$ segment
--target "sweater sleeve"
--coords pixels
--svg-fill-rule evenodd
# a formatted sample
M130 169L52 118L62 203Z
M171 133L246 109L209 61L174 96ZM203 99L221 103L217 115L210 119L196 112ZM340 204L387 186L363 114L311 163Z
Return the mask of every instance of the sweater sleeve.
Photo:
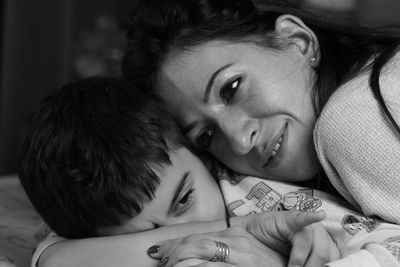
M355 207L361 209L364 214L368 216L376 215L391 222L400 223L400 138L387 118L373 95L368 83L369 73L365 73L341 88L332 96L321 113L314 130L314 140L318 156L323 167L331 182L340 193ZM391 113L399 126L400 124L400 58L398 54L381 75L380 83L382 94Z
M328 263L327 266L331 267L352 266L387 266L400 267L400 237L399 232L400 226L395 224L379 223L374 230L372 227L368 230L360 231L353 236L341 249L341 258L336 261Z
M373 243L366 246L366 248L349 255L338 260L327 264L324 266L331 267L350 267L348 266L354 267L358 266L363 267L385 267L389 266L394 267L400 267L400 263L396 257L389 252L385 247L380 244Z
M354 267L358 266L367 267L382 267L373 254L366 250L360 250L348 256L327 264L324 266L329 267L350 267L348 266Z

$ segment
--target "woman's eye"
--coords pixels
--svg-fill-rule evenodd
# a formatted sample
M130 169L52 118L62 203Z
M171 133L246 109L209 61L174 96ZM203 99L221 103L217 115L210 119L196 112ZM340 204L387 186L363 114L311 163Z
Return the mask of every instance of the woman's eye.
M214 129L209 129L201 133L198 137L196 141L197 145L201 147L202 148L206 149L210 146L214 133Z
M229 103L234 96L238 89L240 85L242 79L241 77L237 77L232 80L234 81L229 82L225 85L224 85L220 91L220 97L225 101L223 102Z

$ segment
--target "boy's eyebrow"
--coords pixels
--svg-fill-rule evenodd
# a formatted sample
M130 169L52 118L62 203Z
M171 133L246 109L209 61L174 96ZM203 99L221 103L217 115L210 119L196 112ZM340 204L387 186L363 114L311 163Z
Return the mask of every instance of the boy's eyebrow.
M185 185L188 178L189 172L185 172L182 177L175 192L169 207L168 212L167 214L169 215L173 213L175 204Z

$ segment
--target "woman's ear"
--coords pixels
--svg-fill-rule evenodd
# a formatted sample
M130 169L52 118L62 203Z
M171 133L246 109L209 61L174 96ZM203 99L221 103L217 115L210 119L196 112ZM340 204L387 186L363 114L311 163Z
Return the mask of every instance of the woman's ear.
M275 31L280 37L285 39L291 45L296 45L300 52L310 60L313 58L319 61L320 56L319 53L319 43L317 38L314 32L299 18L292 15L286 14L278 17L275 22Z

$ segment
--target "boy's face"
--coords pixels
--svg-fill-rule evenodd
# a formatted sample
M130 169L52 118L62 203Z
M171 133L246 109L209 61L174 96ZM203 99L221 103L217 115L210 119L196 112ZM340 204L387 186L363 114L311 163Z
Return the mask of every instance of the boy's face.
M170 154L172 165L163 167L162 171L154 170L160 178L160 184L156 191L155 196L151 202L144 204L142 212L121 226L108 227L99 231L101 235L111 235L138 232L152 229L161 226L198 221L206 221L223 219L225 216L225 208L221 192L216 182L204 165L198 158L185 148L180 148Z

